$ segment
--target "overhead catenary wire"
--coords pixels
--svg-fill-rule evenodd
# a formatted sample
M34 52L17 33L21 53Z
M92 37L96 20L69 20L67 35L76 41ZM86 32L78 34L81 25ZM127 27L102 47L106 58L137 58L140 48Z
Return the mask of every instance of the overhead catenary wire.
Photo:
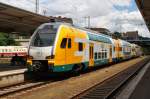
M43 4L39 4L41 3L40 0L27 0L27 2L29 2L33 4L34 6L35 4L34 8L35 6L35 13L40 14L46 15L46 14L48 11L47 10L51 9L47 7L42 5Z

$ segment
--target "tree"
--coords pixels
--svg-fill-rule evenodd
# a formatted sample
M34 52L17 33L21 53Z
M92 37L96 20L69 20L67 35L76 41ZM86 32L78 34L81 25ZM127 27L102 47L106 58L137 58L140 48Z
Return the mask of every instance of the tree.
M0 46L6 46L7 45L6 40L7 42L6 38L6 35L5 34L0 32Z
M113 36L115 37L113 38L120 39L122 38L121 33L117 32L114 32Z
M5 33L1 32L0 33L0 46L4 46L15 45L19 45L13 38L9 37L9 35Z

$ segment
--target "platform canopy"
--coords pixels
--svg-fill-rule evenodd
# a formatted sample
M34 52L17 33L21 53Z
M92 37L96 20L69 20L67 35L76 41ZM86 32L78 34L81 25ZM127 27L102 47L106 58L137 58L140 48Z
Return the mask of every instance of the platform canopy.
M149 30L150 32L150 0L135 0L140 11L142 15Z
M36 27L43 23L48 22L49 22L50 18L50 17L43 16L32 12L17 8L6 4L0 3L0 32L16 32L29 33L33 31Z

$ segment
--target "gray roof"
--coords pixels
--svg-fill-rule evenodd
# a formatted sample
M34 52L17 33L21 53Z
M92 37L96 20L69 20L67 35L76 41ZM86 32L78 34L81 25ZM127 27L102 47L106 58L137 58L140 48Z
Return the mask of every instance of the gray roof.
M149 30L150 32L150 0L135 0L140 11L142 15Z
M32 31L38 26L43 23L48 22L49 22L50 18L50 17L43 16L32 12L28 11L18 8L11 6L6 4L0 3L0 32L23 32L27 33Z

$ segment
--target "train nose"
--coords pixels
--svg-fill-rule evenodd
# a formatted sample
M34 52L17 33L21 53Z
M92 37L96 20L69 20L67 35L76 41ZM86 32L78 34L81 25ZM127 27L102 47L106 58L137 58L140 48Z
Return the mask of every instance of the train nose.
M37 61L33 61L33 64L29 66L29 70L35 72L47 72L48 70L48 61L44 60L45 61L41 61L35 60Z

